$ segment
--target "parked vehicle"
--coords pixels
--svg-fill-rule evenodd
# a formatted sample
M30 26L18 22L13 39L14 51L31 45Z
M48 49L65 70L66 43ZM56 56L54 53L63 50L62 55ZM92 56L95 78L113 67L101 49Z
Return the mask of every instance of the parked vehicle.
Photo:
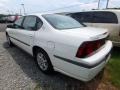
M100 28L104 28L108 29L108 30L110 34L110 35L109 39L113 41L114 46L119 46L120 48L120 10L94 10L92 11L78 12L70 13L66 13L66 15L69 15L74 18L80 22L82 22L88 26L96 27Z
M0 18L0 23L14 23L17 19L21 17L21 15L5 15Z
M0 23L6 23L7 21L7 16L2 16L0 19Z
M59 15L55 14L33 14L35 15L30 15L19 18L13 25L8 25L8 27L6 30L6 34L7 40L9 44L10 45L14 44L18 46L33 56L37 62L41 71L45 73L49 73L54 70L60 72L77 79L84 81L89 81L92 79L104 68L110 57L110 53L112 46L112 42L106 39L108 37L108 33L106 29L87 27L86 27L74 19L68 16Z
M17 19L21 17L21 15L8 15L7 18L7 22L14 23Z

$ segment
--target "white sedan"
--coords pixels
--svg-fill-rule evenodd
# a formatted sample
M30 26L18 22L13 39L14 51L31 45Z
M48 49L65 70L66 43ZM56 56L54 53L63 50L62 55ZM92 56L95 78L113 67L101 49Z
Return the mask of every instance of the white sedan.
M24 16L20 18L12 25L8 25L8 27L6 30L6 34L7 40L10 46L14 44L21 48L33 56L37 62L41 71L45 73L49 73L54 70L60 72L77 79L84 81L89 81L92 79L104 68L110 57L110 53L112 46L112 42L106 39L108 37L108 33L106 29L97 28L87 27L81 23L77 22L77 21L70 17L61 15L53 14L36 14L32 15Z

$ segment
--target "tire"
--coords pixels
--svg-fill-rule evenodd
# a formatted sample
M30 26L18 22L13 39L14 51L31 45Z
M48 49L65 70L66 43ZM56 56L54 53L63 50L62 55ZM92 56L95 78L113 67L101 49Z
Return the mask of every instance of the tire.
M6 36L7 42L9 46L13 46L13 43L12 43L8 34L6 34Z
M46 52L44 52L44 51L39 49L39 51L38 49L35 55L35 58L37 62L37 64L42 72L46 74L51 74L49 73L53 72L53 67L51 63L50 59Z

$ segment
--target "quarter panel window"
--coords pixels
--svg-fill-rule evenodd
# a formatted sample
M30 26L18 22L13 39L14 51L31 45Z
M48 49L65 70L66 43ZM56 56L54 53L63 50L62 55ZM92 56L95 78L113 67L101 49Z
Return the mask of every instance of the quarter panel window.
M36 26L37 30L41 28L43 24L42 20L41 19L37 17L37 25Z

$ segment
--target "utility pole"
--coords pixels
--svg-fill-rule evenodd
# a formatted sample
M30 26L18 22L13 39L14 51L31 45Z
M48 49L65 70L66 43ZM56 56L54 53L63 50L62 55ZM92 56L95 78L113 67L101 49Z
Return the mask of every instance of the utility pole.
M100 7L100 0L98 0L98 10Z
M7 11L10 16L10 11L8 9Z
M26 15L24 4L21 4L21 6L22 6L24 11L24 15Z
M106 9L107 9L109 4L109 0L107 0Z

